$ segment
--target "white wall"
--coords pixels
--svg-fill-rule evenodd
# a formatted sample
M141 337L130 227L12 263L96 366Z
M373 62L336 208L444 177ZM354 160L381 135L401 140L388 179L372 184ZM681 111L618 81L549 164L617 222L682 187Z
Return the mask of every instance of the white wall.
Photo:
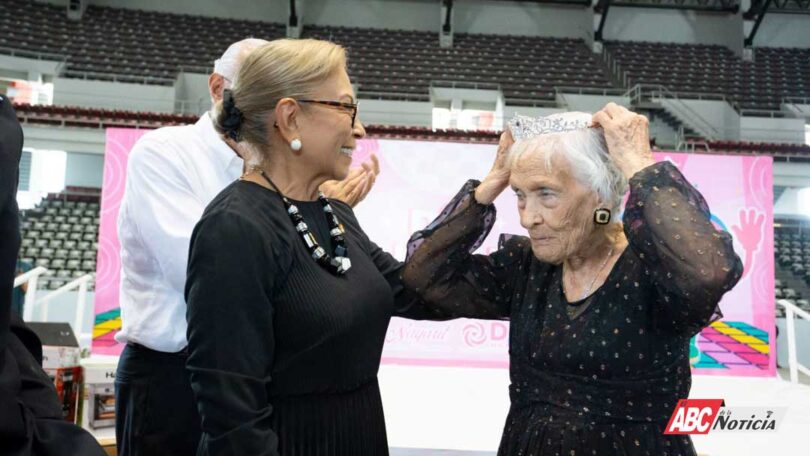
M0 69L10 70L18 74L25 74L24 79L37 74L42 75L48 75L52 76L57 74L62 65L61 61L42 60L5 55L0 55Z
M62 78L54 78L54 104L70 106L92 107L108 109L120 109L137 111L174 112L175 98L175 88L171 86L162 86L76 79Z
M25 146L37 149L79 151L83 153L89 153L104 154L105 135L104 130L100 129L78 128L67 128L48 126L23 124L23 129Z
M593 37L593 13L591 9L580 6L552 5L529 2L514 2L475 0L454 2L454 29L456 33L497 34L525 35L581 38L591 43Z
M771 8L764 18L755 37L754 42L754 47L787 47L810 48L810 16L799 14L778 14Z
M571 37L591 39L593 31L591 10L580 6L544 5L531 2L509 2L486 0L466 0L454 3L454 29L456 33L481 33ZM299 13L305 24L432 31L438 33L441 23L440 0L305 0ZM286 23L288 0L265 0L261 1L243 0L220 1L216 0L197 0L192 3L187 0L89 0L93 5L141 9L155 11ZM47 3L66 4L66 0L49 0Z
M741 15L669 10L648 8L615 7L610 8L603 33L605 40L638 41L648 41L699 44L716 44L726 46L741 54L743 39L743 23Z
M208 79L209 75L205 74L187 73L180 73L176 85L176 95L177 101L176 108L177 112L193 114L201 114L209 109L211 105L208 84Z
M86 295L85 308L82 318L82 325L81 332L85 335L81 337L78 330L74 327L76 315L78 291L70 291L51 300L47 305L47 322L62 322L69 323L74 331L77 339L82 347L89 347L91 342L93 324L95 319L94 302L94 292L88 291ZM32 321L43 321L40 317L45 305L41 303L36 303L33 309L33 317ZM37 290L37 299L41 299L49 294L51 290Z
M557 113L564 112L564 110L560 108L530 107L518 106L505 106L503 116L506 123L516 114L527 116L545 116Z
M103 180L103 171L104 159L103 155L73 152L68 152L65 175L65 186L76 186L101 188Z
M660 149L664 149L668 150L677 147L679 139L678 135L678 131L674 129L662 120L656 117L655 117L650 120L649 126L650 130L650 138L654 138L656 142L656 147Z
M358 117L365 124L397 125L431 127L432 125L432 111L433 105L429 102L412 102L398 101L361 99L359 103Z
M556 98L559 105L564 106L566 111L577 111L594 113L602 109L608 102L613 102L622 106L630 106L630 97L597 95L587 95L564 93L559 93Z
M774 204L774 217L801 218L810 218L810 208L807 207L807 203L802 201L803 199L799 193L809 187L810 176L805 175L795 179L797 186L785 189L781 196ZM784 180L790 181L788 178ZM803 181L803 184L799 183Z
M466 0L454 4L454 28L457 33L481 33L571 37L592 39L594 26L592 9L578 6L552 5L529 2L510 2L487 0ZM740 53L744 37L742 14L711 13L643 8L614 7L610 9L605 27L605 39L612 40L654 41L722 44ZM307 24L438 31L441 23L438 0L305 0L300 14ZM232 0L228 1L208 0L119 0L88 0L92 5L143 9L153 11L278 22L286 22L288 0ZM810 36L807 17L803 15L781 14L769 11L762 23L755 39L755 46L774 47L810 47ZM40 0L44 3L65 5L67 0Z
M793 113L798 116L802 117L810 121L810 104L800 103L782 103L782 110ZM806 100L810 103L810 97Z
M774 162L773 167L773 176L774 186L793 187L810 187L810 163L782 162ZM790 189L784 192L782 197L789 198L791 197L786 195ZM778 200L776 204L782 204ZM796 198L794 194L793 199Z
M190 14L214 17L221 17L274 22L286 22L287 12L287 2L283 0L264 0L260 1L244 0L197 0L191 1L185 0L87 0L90 5L120 8L136 9L181 14ZM39 2L62 5L66 5L68 0L45 0Z
M783 142L801 144L805 144L805 120L792 118L771 118L749 117L741 117L741 139L747 141Z
M740 116L727 102L723 101L682 99L675 100L671 99L664 99L661 104L669 111L674 114L683 122L697 131L716 139L736 140L740 139Z

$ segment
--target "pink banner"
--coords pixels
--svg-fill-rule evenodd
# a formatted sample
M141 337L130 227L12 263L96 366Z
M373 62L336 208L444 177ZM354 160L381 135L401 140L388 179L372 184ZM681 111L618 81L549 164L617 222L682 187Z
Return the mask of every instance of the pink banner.
M745 273L739 284L725 296L721 304L725 317L693 339L691 356L694 372L702 374L761 376L775 375L774 324L774 282L772 188L772 158L766 157L664 153L657 153L656 159L672 161L704 195L710 205L715 225L733 234L736 250L744 261ZM483 178L491 164L495 148L491 145L370 139L361 141L354 158L357 164L375 152L380 158L382 171L374 190L356 210L358 218L371 239L398 258L404 259L407 240L412 232L427 225L468 178ZM508 322L465 320L438 323L412 321L394 318L387 333L382 362L411 365L483 367L504 368L508 366ZM127 153L143 131L110 128L107 133L107 145L101 219L96 302L96 322L93 351L103 353L118 353L120 349L111 336L121 327L118 309L119 264L116 225L117 210L123 193ZM492 233L481 248L482 254L495 250L499 233L523 234L525 230L518 223L515 197L506 191L496 202L499 216Z

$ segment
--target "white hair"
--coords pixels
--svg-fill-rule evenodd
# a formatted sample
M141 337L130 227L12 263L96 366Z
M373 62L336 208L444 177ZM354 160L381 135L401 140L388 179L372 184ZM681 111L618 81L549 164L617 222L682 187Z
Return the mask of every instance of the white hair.
M269 42L267 40L252 38L248 38L234 43L229 46L219 59L214 62L214 73L220 74L228 81L232 83L237 74L243 58L253 50Z
M618 219L622 199L628 188L628 182L609 155L603 132L599 127L536 135L530 138L518 141L510 148L508 160L511 168L523 154L543 152L547 169L552 170L552 158L559 153L570 166L573 177L580 183L594 191L612 213L614 221ZM560 118L564 121L583 120L586 115L589 121L592 114L579 112L569 112L548 117Z

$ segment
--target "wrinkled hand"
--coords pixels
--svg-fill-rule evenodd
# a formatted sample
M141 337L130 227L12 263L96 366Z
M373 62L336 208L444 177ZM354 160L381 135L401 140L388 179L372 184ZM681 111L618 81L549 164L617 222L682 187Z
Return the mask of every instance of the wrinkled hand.
M358 167L351 168L346 178L340 181L333 180L325 182L320 186L320 190L329 198L336 199L344 202L352 207L354 207L366 197L373 186L380 171L378 158L373 153L369 159Z
M510 131L507 129L501 136L493 165L488 174L477 188L475 192L475 198L481 204L491 204L497 197L508 185L510 177L510 169L507 161L508 153L511 147L515 142Z
M609 153L614 162L628 180L636 173L655 162L650 149L649 132L649 123L647 117L635 113L623 107L611 102L606 105L603 109L593 115L593 126L599 126L603 129Z

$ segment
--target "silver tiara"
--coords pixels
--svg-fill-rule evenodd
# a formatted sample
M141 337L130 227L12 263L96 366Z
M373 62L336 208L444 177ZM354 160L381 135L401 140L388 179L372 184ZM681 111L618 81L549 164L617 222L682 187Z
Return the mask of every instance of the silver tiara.
M591 124L591 115L584 113L564 113L541 117L528 117L517 114L508 122L508 126L515 141L527 139L541 135L565 132L589 128Z

